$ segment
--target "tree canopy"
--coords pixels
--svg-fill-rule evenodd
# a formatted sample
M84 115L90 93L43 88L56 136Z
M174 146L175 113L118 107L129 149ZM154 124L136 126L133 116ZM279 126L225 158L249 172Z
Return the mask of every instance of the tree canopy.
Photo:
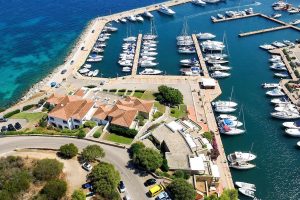
M81 190L75 190L72 195L72 200L86 200L86 196L84 192Z
M116 170L112 164L101 162L93 168L91 173L88 176L89 180L91 181L96 192L100 194L102 196L109 199L117 199L116 196L116 189L120 181L120 175L118 171ZM118 194L117 197L119 197Z
M157 151L151 148L142 148L133 155L133 162L137 165L149 171L154 171L161 166L163 162L163 158L161 154Z
M67 189L67 183L65 181L57 179L53 180L48 181L42 190L41 193L46 196L48 200L56 200L60 199L64 196L65 196Z
M173 200L194 200L196 196L196 193L193 187L193 186L183 179L175 179L172 183L167 186L168 191L169 190Z
M83 150L81 154L82 158L86 161L90 161L89 162L96 160L98 158L103 158L105 156L105 152L104 151L100 146L96 145L90 145L83 149Z
M66 144L61 146L59 150L60 155L64 157L65 158L72 158L78 154L78 148L72 143L68 144Z
M172 105L178 105L183 103L183 96L181 92L177 89L163 85L162 85L158 87L159 95L157 96L157 100L161 102L166 103Z
M145 146L142 142L136 142L132 144L129 150L131 158L134 154L135 154L140 150L146 147Z
M41 159L43 160L39 160L33 170L33 174L36 178L38 180L43 180L41 181L57 178L62 171L64 165L55 159Z
M207 200L238 200L238 191L235 189L225 189L221 195L222 196L218 197L215 195L206 196L204 199Z

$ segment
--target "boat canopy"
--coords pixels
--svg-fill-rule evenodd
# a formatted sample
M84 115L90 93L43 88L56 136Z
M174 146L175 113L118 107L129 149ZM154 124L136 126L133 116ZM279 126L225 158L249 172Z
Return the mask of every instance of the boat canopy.
M224 124L230 126L228 125L233 125L233 121L229 119L224 119Z
M229 126L225 125L224 124L223 129L227 132L231 130Z
M300 120L297 120L295 123L296 126L299 127L300 127Z

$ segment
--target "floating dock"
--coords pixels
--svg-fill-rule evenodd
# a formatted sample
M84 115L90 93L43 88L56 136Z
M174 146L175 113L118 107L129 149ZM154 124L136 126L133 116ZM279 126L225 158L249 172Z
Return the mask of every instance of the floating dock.
M142 34L139 34L137 38L137 40L135 54L133 62L132 71L131 75L135 75L137 74L137 70L139 62L139 58L141 46L142 40Z
M253 31L242 33L239 34L239 37L252 36L250 35L260 34L264 33L271 32L284 29L291 28L297 31L300 31L300 27L295 26L277 19L273 18L261 13L253 13L255 14L243 15L245 16L230 17L222 19L212 19L212 22L216 23L220 22L224 22L234 20L247 18L252 17L260 17L277 23L281 25L281 26L269 28Z
M196 50L200 64L200 66L203 71L204 77L209 77L209 75L206 64L203 57L201 50L200 45L195 34L192 34L192 37Z

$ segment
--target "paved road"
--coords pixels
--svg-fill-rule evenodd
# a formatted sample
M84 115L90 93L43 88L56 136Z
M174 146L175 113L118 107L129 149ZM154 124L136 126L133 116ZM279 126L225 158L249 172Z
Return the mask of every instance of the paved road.
M141 200L148 199L146 196L147 188L143 184L145 177L142 177L133 170L127 167L127 165L129 158L128 153L123 149L118 148L105 145L100 145L105 151L106 155L104 160L113 164L120 173L121 177L125 184L128 192L133 200ZM60 138L31 136L29 137L24 136L22 137L8 137L0 138L0 155L4 153L12 151L17 148L58 148L62 145L68 143L73 143L80 149L82 149L88 145L96 143L83 140L76 139L70 138Z

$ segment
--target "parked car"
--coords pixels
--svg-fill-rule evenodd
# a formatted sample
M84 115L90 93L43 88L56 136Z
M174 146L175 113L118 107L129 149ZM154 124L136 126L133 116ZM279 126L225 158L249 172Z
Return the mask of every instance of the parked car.
M146 180L144 184L145 186L149 186L153 185L157 183L156 179L152 178L151 178L147 180Z
M7 119L3 117L0 117L0 122L7 122Z
M55 82L51 82L50 85L51 87L55 87L57 83Z
M92 170L92 166L87 162L86 162L82 164L82 168L88 171L91 171Z
M84 189L88 189L92 188L92 184L89 182L88 182L82 185L83 190Z
M126 200L132 200L128 193L126 192L123 199Z
M95 195L97 193L93 191L88 193L87 192L86 197L91 197Z
M156 200L171 200L171 199L168 194L168 193L164 191L160 193L155 199Z
M9 124L7 128L7 131L16 131L15 127L11 124Z
M22 129L22 127L20 123L18 122L16 122L14 127L15 127L16 130L18 130Z
M84 50L85 47L83 47L85 46L81 47L81 50Z
M121 193L124 193L126 189L125 186L125 185L123 181L120 181L119 185L119 189Z
M63 69L61 72L61 74L65 74L67 71L67 69Z
M1 131L2 133L7 131L7 127L6 126L2 126Z
M70 64L71 66L74 62L74 60L71 60Z

